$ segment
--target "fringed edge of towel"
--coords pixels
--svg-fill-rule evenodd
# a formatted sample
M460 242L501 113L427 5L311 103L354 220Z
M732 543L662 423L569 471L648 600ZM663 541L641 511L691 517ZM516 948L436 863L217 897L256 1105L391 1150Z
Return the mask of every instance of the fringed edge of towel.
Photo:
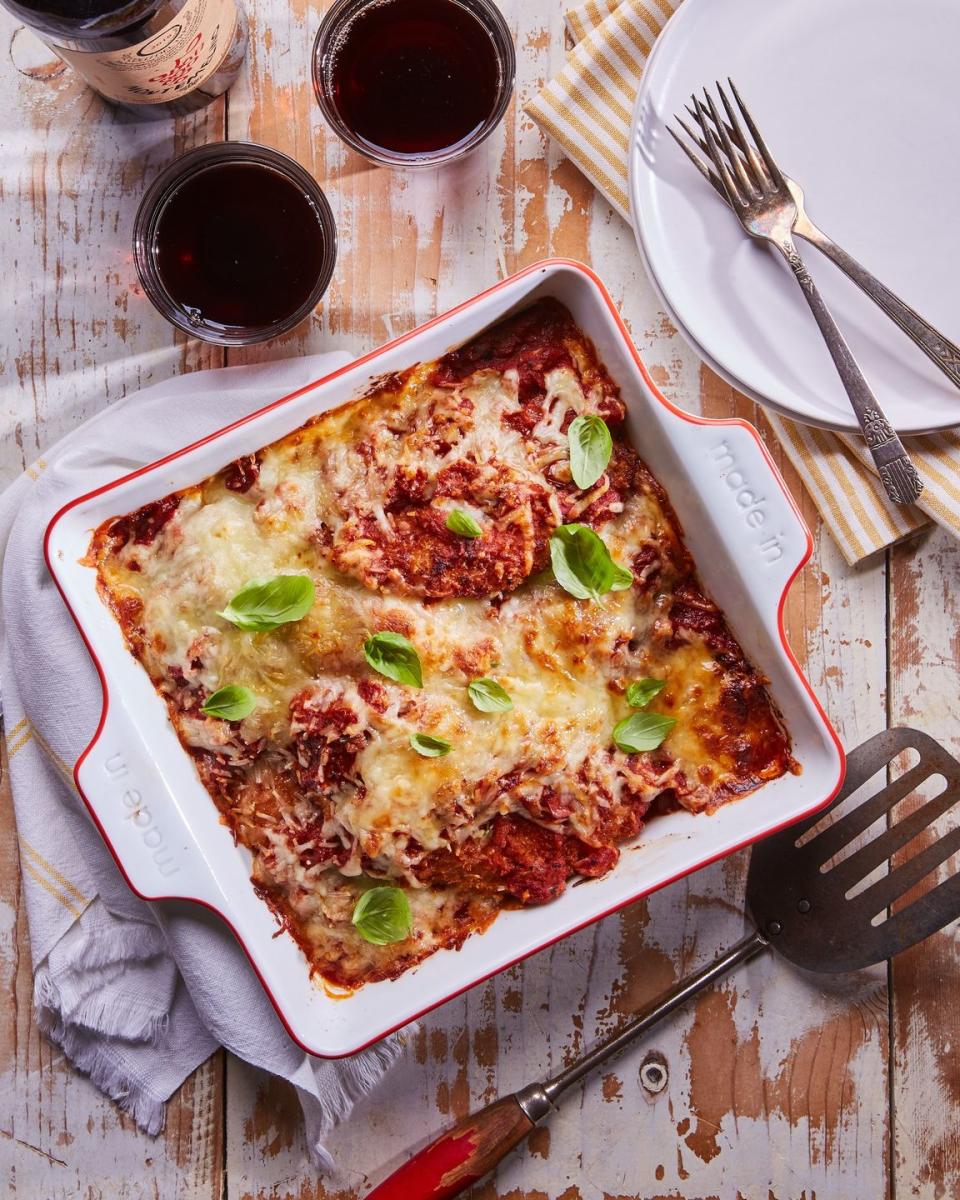
M113 1039L142 1044L161 1045L169 1027L169 1014L135 1004L118 1005L96 997L85 999L65 1017L60 992L46 968L42 966L36 970L34 985L34 1003L39 1022L45 1021L53 1028L76 1031L78 1036L83 1036L83 1031Z

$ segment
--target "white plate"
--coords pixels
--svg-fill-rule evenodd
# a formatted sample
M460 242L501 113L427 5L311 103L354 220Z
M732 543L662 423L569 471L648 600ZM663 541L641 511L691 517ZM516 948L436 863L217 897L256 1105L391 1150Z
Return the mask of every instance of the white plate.
M685 0L662 34L647 65L634 114L631 156L631 206L638 243L662 299L686 337L731 383L754 398L805 422L830 428L857 429L842 386L799 288L777 253L748 239L707 182L695 172L664 128L697 88L732 76L780 165L804 187L810 218L947 336L960 343L960 225L956 210L960 184L960 157L956 152L960 3L949 0ZM892 423L905 434L960 425L960 393L884 314L817 251L800 240L799 248Z
M143 898L189 898L219 913L232 926L292 1036L309 1052L327 1057L349 1054L482 979L669 881L807 814L834 796L844 775L840 745L786 644L781 614L789 585L811 552L811 538L755 429L741 421L712 422L679 412L660 395L645 371L610 298L594 275L579 264L557 261L537 264L385 347L197 443L66 505L49 523L46 560L97 665L105 695L100 726L75 768L77 786L127 881ZM366 392L372 377L438 357L543 294L565 302L623 391L632 439L669 491L706 586L727 614L746 652L770 680L770 691L786 719L802 774L784 776L706 818L679 811L653 820L608 876L568 890L551 904L503 913L485 933L469 938L460 952L441 951L398 979L371 984L342 999L310 980L305 959L289 935L277 936L277 924L250 884L250 854L234 842L172 728L163 701L123 641L119 625L97 594L96 573L84 560L91 534L101 522L190 485L297 428L309 417Z

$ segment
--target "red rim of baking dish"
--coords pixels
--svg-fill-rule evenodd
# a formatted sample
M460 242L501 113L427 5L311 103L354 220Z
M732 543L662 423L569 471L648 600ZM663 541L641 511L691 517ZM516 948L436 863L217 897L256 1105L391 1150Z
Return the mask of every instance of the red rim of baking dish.
M592 269L573 259L553 258L538 261L425 323L328 374L198 440L68 502L50 519L44 539L44 557L49 571L96 667L103 693L102 709L96 730L74 765L72 779L127 885L141 899L151 902L182 900L198 904L219 916L237 940L289 1036L306 1054L327 1059L341 1059L357 1054L458 996L533 955L692 873L783 829L829 805L841 788L847 764L840 740L786 639L783 616L786 598L795 579L812 554L814 540L797 505L756 428L742 418L707 418L683 411L665 397L650 376L607 289ZM563 267L580 272L592 282L608 309L651 394L673 414L695 425L737 426L746 430L754 439L806 535L805 550L792 574L786 579L777 607L777 631L784 651L839 754L839 773L835 786L817 804L762 833L752 836L590 917L433 1002L421 1010L352 1049L334 1054L319 1054L293 1031L281 1004L265 980L245 942L227 916L213 904L200 898L180 895L148 896L135 887L79 781L79 770L101 735L109 709L109 691L103 667L65 594L51 563L49 545L54 526L71 509L199 448L396 347L520 279L552 267Z

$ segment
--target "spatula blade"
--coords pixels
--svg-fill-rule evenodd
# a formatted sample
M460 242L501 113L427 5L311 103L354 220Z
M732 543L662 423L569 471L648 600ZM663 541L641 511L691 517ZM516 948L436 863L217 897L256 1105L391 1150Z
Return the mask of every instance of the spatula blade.
M797 965L814 971L839 972L863 968L891 957L960 917L960 874L947 861L960 849L960 827L942 836L930 833L929 827L960 802L960 762L928 736L916 730L900 727L875 736L849 754L845 784L831 806L756 845L752 851L746 899L760 930L770 938L771 947ZM905 805L901 812L894 811L928 779L943 775L947 788L918 807ZM818 825L880 771L884 771L874 791L820 830ZM920 761L891 783L887 767L901 752L913 748ZM913 890L935 871L934 885L920 897ZM893 857L893 862L877 880L869 876ZM854 840L866 833L866 844L853 849Z

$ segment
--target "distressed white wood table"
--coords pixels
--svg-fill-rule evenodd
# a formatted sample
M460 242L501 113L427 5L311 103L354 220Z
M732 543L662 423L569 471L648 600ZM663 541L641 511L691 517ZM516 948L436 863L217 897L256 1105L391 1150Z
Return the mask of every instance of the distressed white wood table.
M136 124L102 104L7 15L0 17L3 321L6 351L0 360L0 480L11 480L61 435L124 393L186 370L340 347L359 352L423 321L514 269L551 253L592 262L613 293L657 382L675 403L713 415L740 414L764 427L762 414L700 365L666 320L641 269L628 228L522 114L520 105L563 60L562 0L504 0L519 52L517 102L499 133L467 163L438 173L391 174L349 155L321 123L308 80L307 58L322 6L313 0L251 0L251 42L247 66L226 100L183 122ZM474 1195L474 1200L650 1200L654 1197L837 1200L960 1196L960 970L955 934L947 931L894 963L825 989L767 958L751 964L585 1087ZM339 1173L321 1181L306 1163L295 1100L289 1089L221 1054L200 1068L170 1104L166 1132L155 1141L142 1135L69 1066L33 1026L26 924L19 899L15 833L7 794L2 801L0 965L0 1187L19 1200L160 1198L164 1200L353 1200L410 1146L476 1105L562 1063L587 1040L618 1025L634 1006L741 934L743 855L708 868L451 1002L428 1018L389 1081L331 1141ZM142 190L167 161L193 145L228 137L266 142L293 155L321 180L336 214L342 244L333 286L311 323L279 343L227 354L175 334L139 294L129 250L133 215ZM911 722L957 746L960 546L934 532L851 571L821 530L813 560L792 589L787 618L792 643L848 746L895 722ZM639 1069L649 1054L663 1062L668 1082L656 1095L643 1088ZM816 530L817 516L773 443L771 448Z

